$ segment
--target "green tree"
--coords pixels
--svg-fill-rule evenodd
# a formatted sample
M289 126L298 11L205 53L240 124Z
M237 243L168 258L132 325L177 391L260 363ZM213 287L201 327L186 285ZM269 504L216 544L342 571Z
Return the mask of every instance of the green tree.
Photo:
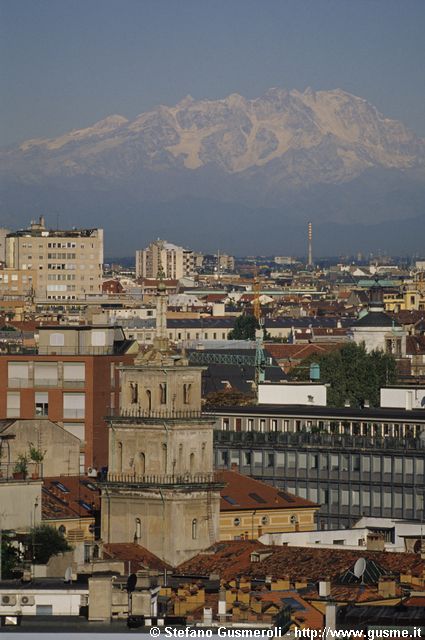
M11 541L7 537L4 532L2 536L1 549L1 571L2 579L9 579L14 577L13 569L17 567L21 559L18 551L16 547L12 545Z
M31 529L27 542L28 547L32 549L34 562L37 564L46 564L51 557L60 553L71 550L71 548L64 536L53 526L42 524Z
M228 336L230 340L255 340L255 333L258 326L257 320L254 316L250 315L242 315L237 317L235 323L234 328L230 331Z
M290 372L290 378L294 380L309 380L309 365L313 362L317 362L320 367L320 381L329 385L328 392L328 406L343 407L347 399L352 406L362 407L365 401L369 401L371 406L379 406L380 394L380 388L386 385L395 383L397 378L395 357L378 350L367 353L364 344L358 345L353 342L345 345L340 349L320 356L314 355L304 360L301 365Z

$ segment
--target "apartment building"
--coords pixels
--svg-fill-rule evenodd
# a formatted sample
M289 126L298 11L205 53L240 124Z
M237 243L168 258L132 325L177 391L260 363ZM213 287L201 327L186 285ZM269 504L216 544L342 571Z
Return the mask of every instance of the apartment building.
M84 299L87 295L100 294L102 290L103 240L103 229L93 229L50 230L46 228L44 218L42 215L38 222L31 222L29 228L10 233L6 237L6 267L37 273L34 290L36 301L64 301Z
M192 276L195 272L195 264L196 258L195 254L192 250L188 250L163 240L158 239L150 244L146 249L136 251L136 278L156 278L161 266L166 278L171 279L178 280L186 276Z
M58 423L81 440L81 451L80 466L82 470L92 467L99 468L108 464L108 439L105 419L118 404L120 391L119 366L132 363L137 349L136 343L126 340L121 328L102 325L90 326L58 326L40 326L38 350L27 350L23 347L19 353L0 355L0 418L13 418L30 419L44 417Z
M32 296L37 287L37 271L33 269L5 268L0 270L0 297L2 298L17 299Z

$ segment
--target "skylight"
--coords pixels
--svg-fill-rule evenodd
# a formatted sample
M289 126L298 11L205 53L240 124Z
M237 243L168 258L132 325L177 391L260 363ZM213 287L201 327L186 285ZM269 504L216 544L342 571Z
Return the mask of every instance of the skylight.
M66 493L70 493L70 491L65 485L58 481L51 483L58 488L61 492Z
M248 493L249 497L250 497L257 502L261 504L265 504L267 502L264 498L260 496L256 493Z

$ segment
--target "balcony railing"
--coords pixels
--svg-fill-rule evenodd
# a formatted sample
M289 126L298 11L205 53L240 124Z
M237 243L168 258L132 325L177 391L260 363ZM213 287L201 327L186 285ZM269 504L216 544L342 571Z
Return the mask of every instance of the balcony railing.
M125 473L115 473L109 472L106 481L109 483L119 483L144 485L152 487L159 486L202 484L223 484L223 474L219 472L215 472L194 474L180 474L158 475L155 474L141 475Z
M71 356L78 355L114 355L114 346L110 345L106 346L101 346L79 345L61 346L39 345L38 350L38 355L67 355Z
M29 388L33 386L33 381L27 378L8 378L8 387L11 388Z
M85 386L85 380L71 380L67 379L69 380L63 380L63 388L68 388L83 389Z
M199 419L204 418L210 420L214 419L204 414L199 410L177 410L166 408L162 409L150 410L137 406L138 407L125 409L121 408L110 408L108 415L111 418L122 419L128 421L129 419L136 420L147 420L170 419L176 420Z
M62 388L83 389L85 386L85 380L68 380L70 379L65 380L50 378L51 379L43 378L8 378L8 388L39 388L43 387L54 388Z
M53 388L58 387L59 383L58 379L56 378L35 378L34 381L34 387L48 387Z
M214 440L216 444L241 445L241 446L266 444L273 445L289 445L296 446L356 449L411 450L425 450L425 443L422 439L411 437L399 438L388 436L367 436L340 434L298 432L242 432L214 430Z
M85 409L71 408L64 408L63 412L63 416L66 420L66 418L85 419Z

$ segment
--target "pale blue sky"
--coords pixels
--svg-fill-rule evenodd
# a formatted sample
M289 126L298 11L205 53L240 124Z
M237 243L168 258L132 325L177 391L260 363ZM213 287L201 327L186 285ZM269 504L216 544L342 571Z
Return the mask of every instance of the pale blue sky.
M159 104L174 104L189 93L195 98L219 98L235 91L251 98L272 87L326 89L339 87L368 99L388 116L400 119L420 135L425 135L425 105L424 50L425 0L0 0L1 107L0 118L0 144L4 146L30 137L53 136L73 128L86 126L110 114L118 113L130 118Z

